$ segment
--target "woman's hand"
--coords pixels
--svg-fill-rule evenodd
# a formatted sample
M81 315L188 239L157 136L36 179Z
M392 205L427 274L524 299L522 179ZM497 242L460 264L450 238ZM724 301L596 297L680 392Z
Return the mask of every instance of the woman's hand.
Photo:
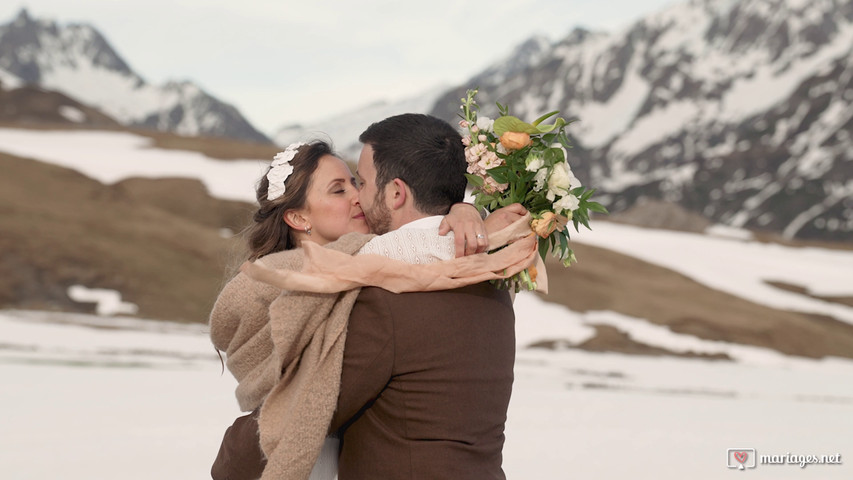
M444 235L451 231L455 233L456 257L485 252L488 246L488 232L496 232L514 223L528 213L520 203L515 203L499 209L492 213L483 221L474 207L466 203L457 203L452 206L450 212L442 221L439 227L439 235Z
M514 223L528 213L526 209L519 203L514 203L496 210L486 218L484 222L487 232L495 232L504 228Z
M449 231L454 231L456 257L459 257L484 252L489 244L485 224L476 208L472 205L467 203L457 203L452 206L449 213L444 218L439 227L439 235L446 235Z

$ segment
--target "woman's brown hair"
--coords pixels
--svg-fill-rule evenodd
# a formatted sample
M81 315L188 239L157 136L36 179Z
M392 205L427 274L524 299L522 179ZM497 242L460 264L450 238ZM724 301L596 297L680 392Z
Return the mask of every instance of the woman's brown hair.
M256 189L256 196L259 206L253 217L253 222L247 229L249 260L253 261L268 254L295 248L296 246L289 227L283 218L285 211L304 207L312 176L317 168L321 157L334 154L330 145L322 141L315 141L299 147L296 154L290 163L293 167L293 173L284 181L285 193L274 200L267 199L269 184L266 174L261 178Z

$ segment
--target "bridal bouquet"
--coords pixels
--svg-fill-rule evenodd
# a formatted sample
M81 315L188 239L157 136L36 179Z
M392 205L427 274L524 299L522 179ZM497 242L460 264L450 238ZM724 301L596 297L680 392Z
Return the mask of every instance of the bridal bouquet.
M539 236L539 253L543 261L550 250L566 267L577 261L569 244L569 231L566 227L570 220L578 232L580 223L589 229L590 211L608 213L604 206L590 200L595 190L585 188L574 175L567 161L567 153L570 143L564 131L569 122L558 116L550 125L542 123L556 115L558 111L550 112L529 123L510 115L507 106L496 103L501 116L494 120L478 115L475 97L477 89L467 91L467 97L462 99L460 126L463 130L463 141L468 168L466 176L473 187L475 205L490 212L516 202L522 204L532 215L531 229ZM536 271L532 268L500 282L499 287L518 290L522 287L531 290L536 289Z

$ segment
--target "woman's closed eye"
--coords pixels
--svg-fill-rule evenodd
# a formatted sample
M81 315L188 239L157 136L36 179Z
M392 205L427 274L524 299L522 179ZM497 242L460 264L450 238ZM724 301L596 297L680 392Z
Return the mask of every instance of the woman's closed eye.
M333 194L342 194L346 193L347 189L346 184L344 180L336 180L330 187L329 192Z

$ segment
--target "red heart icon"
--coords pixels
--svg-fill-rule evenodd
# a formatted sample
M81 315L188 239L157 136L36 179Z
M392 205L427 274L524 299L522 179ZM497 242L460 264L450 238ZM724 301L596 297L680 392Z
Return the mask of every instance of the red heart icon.
M734 457L738 462L742 463L742 464L746 462L748 456L748 452L744 451L740 451L742 452L734 452Z

